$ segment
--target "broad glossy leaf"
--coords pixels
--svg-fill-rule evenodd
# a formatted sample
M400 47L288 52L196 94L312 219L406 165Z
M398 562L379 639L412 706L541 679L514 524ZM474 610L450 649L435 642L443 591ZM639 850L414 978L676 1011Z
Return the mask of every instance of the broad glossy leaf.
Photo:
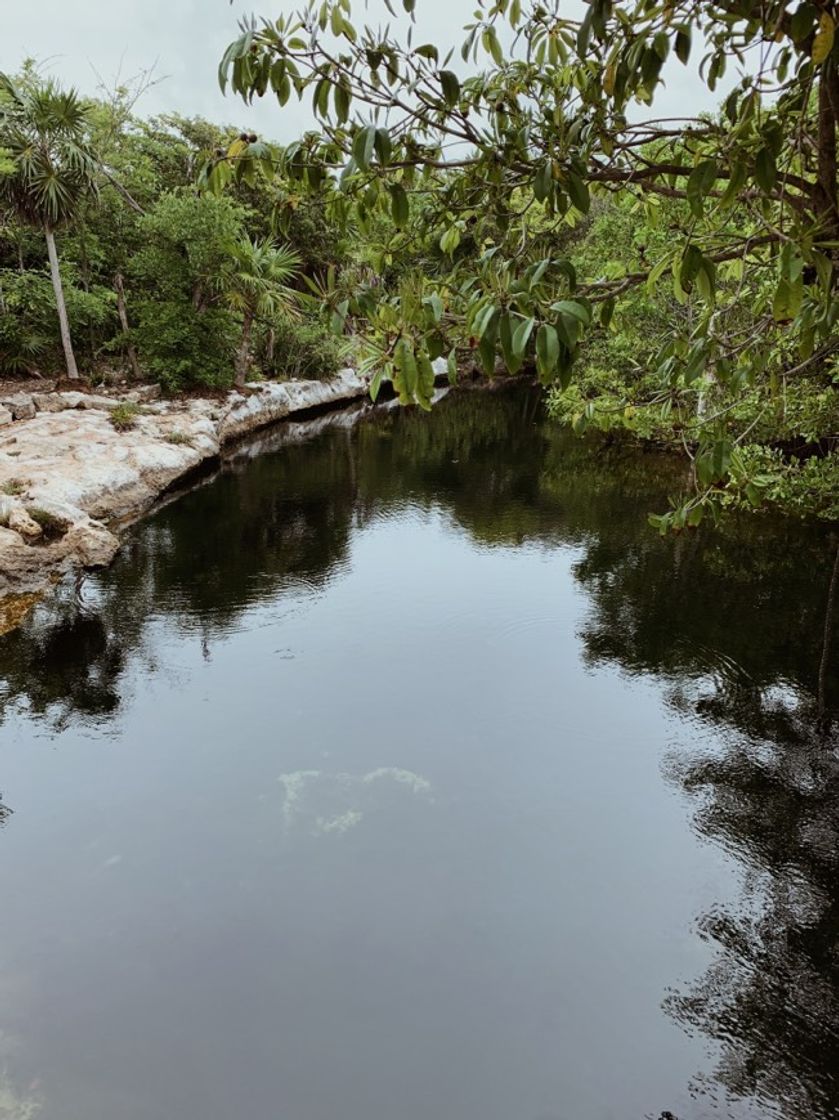
M556 329L550 324L542 323L537 331L536 342L537 369L542 380L547 381L552 378L558 363L560 351L560 343Z
M363 169L368 169L373 154L377 129L372 125L368 125L361 128L354 137L352 149L353 158L358 166Z
M819 19L818 29L813 41L812 52L812 59L815 64L823 63L831 53L833 47L835 34L835 23L829 12L823 11Z

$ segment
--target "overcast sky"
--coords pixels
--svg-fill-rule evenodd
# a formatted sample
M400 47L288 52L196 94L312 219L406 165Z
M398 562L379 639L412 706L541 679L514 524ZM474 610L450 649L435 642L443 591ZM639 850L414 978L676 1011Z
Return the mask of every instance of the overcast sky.
M153 65L162 80L143 97L136 110L144 116L171 110L252 129L277 140L289 141L311 122L307 109L292 101L282 110L268 97L249 108L237 98L221 95L216 78L217 64L227 44L237 36L237 19L251 12L274 16L297 5L290 0L257 0L255 8L226 0L0 0L0 69L14 71L28 55L46 63L46 72L86 93L95 93L98 73L111 86L120 70L124 78ZM461 42L460 28L471 18L475 0L417 0L418 28L414 42L433 41L443 50ZM721 93L711 96L677 64L667 66L667 88L658 94L655 115L691 115L714 106ZM376 25L389 19L382 0L368 0L368 10L354 3L355 20ZM570 0L569 15L578 7L578 0Z

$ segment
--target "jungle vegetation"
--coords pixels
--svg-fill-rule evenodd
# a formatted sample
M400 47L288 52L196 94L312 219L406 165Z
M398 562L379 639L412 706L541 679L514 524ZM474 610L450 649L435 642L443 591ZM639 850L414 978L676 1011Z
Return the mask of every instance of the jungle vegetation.
M3 308L0 359L6 369L56 364L66 332L88 371L113 363L176 390L198 384L220 387L250 376L330 372L342 356L373 371L373 394L389 380L405 404L430 407L433 359L446 356L451 379L474 367L493 377L533 370L545 387L552 415L580 430L618 428L682 449L692 462L692 486L653 520L661 530L686 528L732 504L760 507L768 503L833 520L839 515L836 258L839 248L836 133L839 108L839 8L829 0L625 0L586 0L575 19L557 1L482 0L455 55L413 38L414 0L401 0L407 16L370 27L354 22L351 0L315 0L294 13L243 22L219 65L219 84L245 100L272 98L280 113L295 98L311 104L317 126L285 148L248 133L173 116L146 121L136 116L128 89L84 104L25 67L0 94L0 256ZM685 67L712 91L727 83L717 113L672 118L665 79L671 67ZM59 207L36 197L44 185L27 152L45 150ZM59 232L59 266L46 269L52 233ZM64 292L68 333L55 325ZM56 121L46 127L43 102L55 102Z
M392 273L390 283L350 288L336 273L324 293L336 321L363 319L363 341L377 379L390 378L404 400L428 407L431 391L430 359L446 353L452 373L474 360L488 375L533 367L550 394L552 411L578 428L620 426L683 447L693 462L694 490L655 520L662 530L691 526L732 500L759 506L768 498L830 518L837 517L839 411L836 394L837 123L839 108L839 8L830 0L585 0L576 19L556 0L486 0L478 5L456 55L391 28L354 23L350 0L314 0L293 14L245 22L220 62L219 82L244 98L310 99L318 127L284 149L238 140L208 165L202 180L212 189L280 174L323 200L335 223L360 229L374 255L377 275ZM674 119L665 82L668 67L685 67L713 93L727 74L727 92L716 114ZM411 18L416 0L401 0Z
M317 198L301 198L280 237L275 225L276 182L244 185L221 198L197 189L195 178L209 154L227 147L238 134L203 120L172 115L145 120L132 112L144 79L88 100L42 77L30 62L16 76L0 76L0 378L57 375L99 381L110 377L157 380L169 392L195 387L222 388L251 376L328 376L339 366L339 342L319 321L305 298L305 276L342 262L342 241Z

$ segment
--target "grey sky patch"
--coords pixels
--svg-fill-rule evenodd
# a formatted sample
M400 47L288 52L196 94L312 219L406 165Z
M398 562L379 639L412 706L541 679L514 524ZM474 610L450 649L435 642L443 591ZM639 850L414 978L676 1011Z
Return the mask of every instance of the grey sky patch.
M88 94L95 92L100 77L111 86L119 73L124 79L153 65L160 81L146 93L136 110L144 116L173 111L245 127L286 143L312 124L308 103L289 102L283 110L268 96L249 107L236 97L222 95L217 84L217 64L226 46L237 35L237 21L251 10L224 0L25 0L2 0L3 48L0 69L15 70L26 56L45 63L46 72ZM432 41L443 51L460 44L462 27L472 16L475 0L419 0L414 42ZM692 73L671 62L664 73L668 84L658 95L653 116L691 115L714 107L721 94L711 95ZM357 23L392 22L382 0L368 0L367 5L354 5L354 16ZM257 15L275 16L293 6L289 0L264 0L255 7ZM568 4L569 16L581 7L580 0Z

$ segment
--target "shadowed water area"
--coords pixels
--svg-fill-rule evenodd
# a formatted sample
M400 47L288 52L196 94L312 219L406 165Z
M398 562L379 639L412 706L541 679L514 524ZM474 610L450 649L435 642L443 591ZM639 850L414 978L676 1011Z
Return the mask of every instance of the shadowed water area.
M662 540L645 523L680 483L681 464L619 444L578 439L545 421L537 393L520 390L449 394L428 417L397 409L364 410L280 430L243 449L220 472L132 529L114 568L61 590L0 644L0 1120L627 1120L639 1117L839 1118L839 745L830 718L839 704L839 642L826 614L836 543L823 527L753 517Z

